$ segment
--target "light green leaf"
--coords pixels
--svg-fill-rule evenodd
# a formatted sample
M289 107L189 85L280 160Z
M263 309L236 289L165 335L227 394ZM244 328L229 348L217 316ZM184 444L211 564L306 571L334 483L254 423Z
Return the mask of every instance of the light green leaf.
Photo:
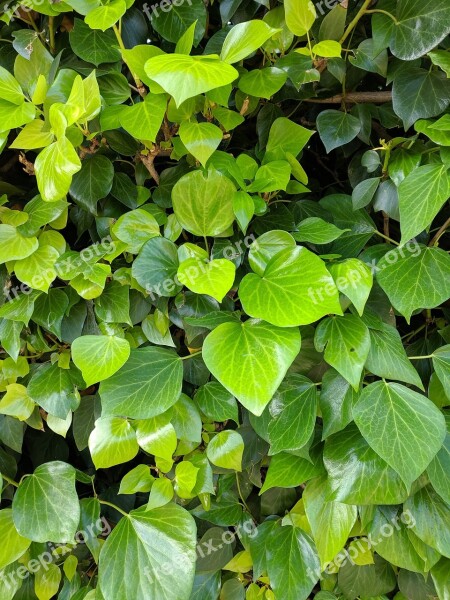
M121 112L119 118L121 126L131 135L137 139L155 142L167 107L167 101L164 94L156 94L148 93L143 101L137 103L130 107L125 107Z
M139 448L136 438L136 433L127 420L119 417L102 416L101 418L95 421L95 427L89 437L89 449L96 469L102 468L106 468L132 460L138 452Z
M289 488L296 487L309 480L320 475L325 471L318 461L315 464L302 457L295 456L286 452L281 452L272 456L263 486L260 491L260 494L275 487Z
M284 117L278 117L272 124L270 128L266 149L266 153L263 161L264 163L278 160L289 159L289 155L295 158L306 145L314 132ZM307 180L302 183L308 183Z
M285 231L279 230L272 230L263 234L252 243L249 250L249 263L253 271L262 277L268 264L272 258L282 250L287 249L292 249L296 247L295 241L291 234Z
M162 478L156 479L152 486L151 492L147 506L147 510L152 510L166 505L172 500L174 493L172 481L167 478L163 477Z
M198 123L185 121L181 125L179 129L179 133L181 140L189 152L204 166L206 166L207 161L222 141L223 134L219 127L207 122Z
M274 67L267 67L260 69L256 69L249 71L240 77L238 84L239 89L246 94L256 97L270 99L276 92L280 90L286 81L288 76L286 72L281 69Z
M194 41L194 37L197 24L199 20L195 20L186 30L182 35L176 42L175 53L180 54L185 54L190 55Z
M324 357L327 363L334 367L352 386L355 390L359 389L362 372L371 346L369 330L359 317L347 314L342 317L331 317L320 322L315 333L315 348L321 352L325 349Z
M101 550L99 562L99 587L105 599L118 597L129 600L147 600L151 597L167 600L189 600L194 577L195 564L196 529L194 520L186 510L174 504L146 511L145 507L132 511L128 517L122 518L107 539ZM120 569L116 568L118 556L123 558Z
M313 538L315 542L322 566L333 560L336 555L342 550L357 519L357 506L351 506L335 501L327 501L326 494L326 478L320 478L309 482L302 495L306 514L311 527Z
M29 149L36 149L45 147L51 143L54 139L54 134L48 131L42 131L46 123L40 119L35 119L29 123L23 128L10 146L10 148Z
M39 190L43 200L48 201L55 201L63 199L68 192L70 187L73 175L81 169L81 163L77 153L72 145L66 137L62 137L58 141L51 144L39 153L35 162L35 170Z
M396 505L401 503L408 497L408 490L398 473L392 468L373 450L362 436L353 422L345 429L333 435L326 440L324 449L323 458L328 475L328 484L330 492L330 498L344 503L357 505L390 504Z
M0 224L0 263L27 258L37 250L39 244L36 237L23 237L16 228L8 224Z
M120 485L118 494L133 494L137 492L149 492L155 479L151 474L149 466L145 464L140 464L127 473L122 479Z
M35 404L28 394L26 386L16 383L12 383L6 386L6 392L1 399L0 404L0 414L13 416L22 421L28 419L32 413L35 407Z
M13 521L12 508L7 508L0 511L0 533L3 543L0 552L0 569L5 569L3 568L20 558L30 546L31 540L24 537L17 532Z
M226 259L217 259L210 261L205 261L194 258L189 258L182 262L177 273L178 280L184 285L197 294L206 294L212 296L220 303L232 286L234 281L236 268L233 262Z
M232 201L236 189L233 183L219 171L209 168L205 173L199 170L192 171L179 179L173 188L172 193L173 208L179 222L188 232L201 236L215 236L226 230L234 220Z
M446 73L447 77L450 77L450 56L448 52L444 50L435 50L427 53L433 63L438 66Z
M332 40L323 40L313 46L312 50L314 54L318 55L318 56L330 58L335 57L340 57L341 55L342 48L340 43L336 41Z
M397 472L408 487L419 477L442 446L446 434L445 421L442 414L429 399L399 384L379 381L371 384L364 388L353 409L354 421L371 447Z
M60 568L55 564L51 563L39 569L35 575L34 586L35 592L38 600L49 600L54 597L58 590L62 576Z
M132 350L129 359L119 371L107 380L101 383L99 392L102 400L103 415L125 415L132 418L147 419L162 413L173 405L178 399L181 392L182 377L183 371L181 359L172 350L156 347L146 347Z
M2 113L2 121L0 125L0 130L7 132L11 129L14 129L30 122L34 120L36 112L35 106L29 102L24 102L19 105L0 99L0 110Z
M297 231L293 232L292 235L297 242L308 242L314 244L326 244L331 242L338 238L346 231L351 231L347 229L342 230L318 217L309 217L302 221L297 226Z
M119 21L126 11L127 7L125 0L111 0L108 4L99 6L90 11L85 18L85 23L88 24L91 29L98 29L105 31L111 27L117 22Z
M238 77L238 72L230 65L220 60L217 55L197 56L190 56L182 54L170 54L172 55L157 56L149 59L145 65L145 70L149 78L157 83L174 98L177 108L185 100L218 87L231 83Z
M303 36L311 29L316 17L316 12L314 4L309 0L288 0L284 3L286 23L291 32L298 36Z
M450 295L450 257L442 250L438 248L431 248L415 245L414 253L410 252L403 252L401 248L392 250L377 265L380 270L377 276L378 282L388 296L393 306L403 315L409 323L412 314L416 309L433 308L446 301Z
M300 350L300 335L297 328L281 329L260 321L249 320L244 323L222 323L205 338L202 357L211 373L253 414L260 415L282 381L288 369Z
M209 382L199 388L195 395L194 400L204 414L209 418L215 421L220 422L230 419L239 424L238 409L236 401L233 395L229 392L218 382Z
M230 430L225 430L220 432L212 438L207 447L206 452L208 459L216 466L227 469L232 469L236 471L242 471L242 457L244 449L244 441L238 432Z
M267 40L280 31L280 29L274 29L262 20L252 20L244 23L239 23L232 28L227 35L223 44L220 59L231 64L238 62L244 59L261 47Z
M165 413L149 419L137 421L136 431L136 435L139 446L144 449L147 453L152 454L156 457L171 461L177 445L177 436L174 428L170 421L170 414Z
M26 284L31 288L47 292L51 284L57 276L54 266L59 257L59 252L53 247L49 245L41 245L36 251L25 259L17 260L14 265L14 270L16 275L19 280ZM36 238L22 238L27 242Z
M77 338L72 344L72 358L75 364L81 371L87 387L95 383L109 378L121 368L126 362L130 354L130 345L128 341L122 338L111 335L87 335Z
M256 274L249 274L244 277L239 287L239 296L246 313L253 317L263 319L277 326L286 327L309 324L329 313L342 314L338 298L338 291L322 260L304 247L297 247L279 252L269 261L262 277Z
M329 264L328 269L332 276L339 291L347 296L351 301L357 310L359 315L362 316L364 309L366 303L373 285L373 277L371 269L361 261L355 258L350 258L342 262Z
M54 461L43 464L36 468L33 474L24 479L15 493L12 506L14 524L19 534L35 542L44 542L51 541L61 543L73 542L80 518L80 509L78 497L75 487L76 470L70 465L60 461ZM29 509L35 505L39 506L39 511Z
M112 228L113 234L120 240L127 244L127 251L136 254L140 251L145 242L152 238L160 235L159 225L154 217L146 210L140 208L124 213L116 222Z
M7 101L17 105L23 104L24 100L24 95L22 90L18 82L8 70L3 67L0 67L0 98Z

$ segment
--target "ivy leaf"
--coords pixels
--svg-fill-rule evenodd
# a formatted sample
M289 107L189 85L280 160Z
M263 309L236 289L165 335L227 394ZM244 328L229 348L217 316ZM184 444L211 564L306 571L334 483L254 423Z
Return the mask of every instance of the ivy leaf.
M263 21L259 20L253 20L243 23L239 23L232 28L227 35L223 44L220 58L225 62L232 64L240 61L244 59L261 47L266 41L281 30L273 28Z
M168 297L176 296L182 287L176 278L177 270L179 265L178 258L177 246L171 241L162 237L153 237L144 244L132 265L132 275L143 288L154 298L155 294L159 296ZM136 235L135 241L139 242L139 235Z
M421 56L438 45L449 33L450 8L446 0L399 0L396 9L396 22L393 28L389 45L394 56L403 60L410 61ZM390 18L379 15L385 19Z
M50 245L40 245L36 251L25 259L15 261L14 270L16 275L19 280L26 284L31 288L47 292L51 284L57 276L54 266L59 257L59 251ZM36 238L21 238L28 242ZM25 250L27 246L26 242L22 249Z
M129 358L123 367L111 377L101 383L99 392L102 400L103 415L125 415L132 418L147 419L162 413L173 405L178 400L181 390L183 371L181 359L171 350L158 347L148 347L132 350Z
M312 323L328 313L343 314L338 300L338 292L333 280L322 260L304 247L297 247L279 252L269 261L262 277L257 274L247 274L240 283L239 294L245 312L254 318L260 318L280 327L289 327Z
M75 384L76 378L72 376L71 369L62 369L56 364L43 364L33 374L27 388L28 394L33 401L49 413L61 419L66 419L71 410L74 411L78 408L79 402L79 396Z
M126 517L122 518L107 539L101 550L99 561L99 585L101 593L107 598L119 597L137 600L146 600L150 597L159 597L162 592L166 600L189 600L194 578L195 564L196 529L194 520L184 508L174 504L146 511L144 507L134 510ZM116 569L118 556L127 557L120 569Z
M23 259L33 254L37 249L39 245L38 239L35 237L23 237L14 226L7 224L0 224L0 264L10 261Z
M102 63L109 63L119 61L121 57L120 53L116 47L117 41L113 31L100 32L99 30L93 30L81 19L75 18L74 23L74 27L70 32L69 38L71 47L74 53L83 60L98 66Z
M408 498L404 505L405 509L409 511L414 517L414 521L411 528L414 533L426 544L437 550L441 555L448 556L450 553L450 534L448 526L448 522L450 517L450 508L431 486L427 485Z
M233 395L229 392L218 382L209 382L199 388L195 395L195 401L198 405L200 409L207 417L219 422L231 419L239 424L238 409L236 401Z
M358 516L357 507L344 504L333 500L327 502L326 495L326 481L324 477L308 482L302 496L304 500L305 511L308 518L321 563L323 565L329 563L344 547Z
M268 427L268 435L271 446L269 454L276 454L282 451L294 451L304 447L313 433L317 409L317 393L315 385L305 377L298 375L292 375L282 383L269 407L269 411L272 417Z
M249 320L244 323L224 323L215 328L205 339L202 355L207 367L223 386L228 390L253 414L260 415L274 394L292 363L300 350L300 335L298 329L282 329L261 321ZM230 355L234 357L233 361L229 360Z
M288 525L274 528L267 537L266 554L267 570L273 591L276 595L284 600L306 600L319 577L321 571L316 549L310 537L299 528L294 526ZM296 564L297 568L293 571L292 564Z
M293 232L292 235L297 242L307 242L315 244L326 244L331 242L338 238L346 231L350 231L349 229L345 230L341 230L331 223L329 223L318 217L310 217L300 222L297 226L297 231Z
M181 105L183 101L213 89L233 82L238 76L238 72L230 65L220 60L217 55L195 56L190 56L182 54L172 54L170 55L156 56L148 60L145 65L145 70L149 78L157 83L174 98L177 108Z
M413 170L398 186L400 218L402 235L401 244L405 243L429 227L435 217L450 195L450 176L445 165L434 164L421 166Z
M181 140L189 152L204 166L206 166L207 161L222 141L223 134L220 128L208 122L202 123L184 121L180 126L179 133Z
M0 552L0 569L4 569L4 567L12 563L21 557L29 547L32 541L19 534L16 530L13 520L12 510L8 508L0 511L0 531L1 539L5 541Z
M99 29L104 32L120 20L126 11L127 7L125 0L111 0L108 4L99 6L89 11L85 19L85 23L87 23L91 29Z
M93 384L111 377L115 373L125 364L130 354L130 346L129 341L115 336L88 335L77 338L72 344L72 358L75 364L81 371L87 387Z
M289 488L296 487L309 480L320 475L325 471L318 461L313 463L306 459L286 452L281 452L272 456L263 486L260 491L260 495L266 491L275 487Z
M362 316L367 301L373 284L373 276L370 268L363 262L355 258L350 258L342 262L329 265L328 268L332 276L339 291L347 296L351 301L357 310L358 314Z
M102 468L106 468L132 460L138 452L139 448L136 437L136 433L127 420L119 417L103 416L95 422L95 427L89 437L89 449L96 469Z
M216 466L227 469L232 469L236 471L242 471L242 457L244 449L244 442L241 435L238 432L230 430L226 430L220 432L212 438L207 447L206 452L208 459Z
M320 112L317 118L317 128L321 139L325 146L327 153L331 152L332 150L345 144L353 140L359 133L361 129L361 124L359 120L349 113L330 109Z
M212 296L220 303L232 286L235 278L235 265L230 261L226 259L217 259L210 261L204 261L193 258L189 258L182 262L177 273L178 280L189 289L198 294L206 294Z
M35 163L35 170L39 191L44 201L57 201L63 199L68 192L72 181L72 176L81 169L81 162L73 146L65 136L48 146L38 154Z
M146 210L140 208L127 212L120 216L112 228L112 231L117 238L127 244L127 251L136 254L140 251L143 245L150 239L160 235L160 231L158 223L153 215Z
M17 490L13 500L12 508L14 524L19 534L35 542L44 542L51 541L61 543L69 543L73 542L80 518L80 506L75 487L76 470L70 465L60 461L52 461L44 464L36 468L33 474L24 479ZM28 508L36 503L39 507L39 511L32 511Z
M207 12L204 4L202 0L190 0L190 2L180 2L164 6L149 6L152 10L151 17L151 23L153 28L166 40L170 42L177 43L183 34L196 22L194 33L194 45L197 46L204 36L207 17Z
M233 183L220 172L214 169L209 169L203 173L199 170L192 171L180 178L173 188L172 193L173 206L176 217L184 229L197 236L215 236L225 231L234 221L233 204L233 197L236 189Z
M393 569L389 563L375 554L374 557L374 564L360 566L349 560L342 564L338 576L338 585L348 600L354 600L358 597L369 593L373 595L377 593L378 597L390 592L396 588L397 580Z
M371 448L354 423L343 429L326 440L324 449L323 458L328 475L329 498L342 502L355 505L392 504L396 505L401 503L408 497L408 491L400 476Z
M324 359L332 366L358 391L360 384L361 376L371 345L369 330L359 317L355 315L345 315L341 317L333 317L322 320L315 331L315 348L321 352L325 349Z
M70 194L85 210L89 210L92 214L96 214L96 207L98 200L106 197L111 190L114 174L114 170L112 162L106 156L94 154L92 157L86 157L83 161L81 169L74 176L69 190Z
M287 26L291 32L298 36L303 36L311 29L316 17L316 11L313 3L309 0L287 0L285 7L285 17Z
M121 111L119 118L121 126L131 135L137 139L155 142L165 114L167 103L165 95L148 93L143 101L137 103L130 107L128 106Z
M400 249L391 250L388 256L379 261L377 279L380 285L388 296L392 304L405 318L409 324L412 313L419 308L434 308L446 300L450 295L450 257L442 250L438 248L429 248L416 245L414 253L410 252L405 253ZM420 279L417 278L417 273L420 273Z
M177 445L177 436L174 428L170 420L170 414L165 413L149 419L136 421L136 436L138 444L142 448L148 453L168 461L172 461L172 457Z
M382 458L397 472L408 487L419 477L442 446L446 434L445 421L441 412L425 397L399 384L379 381L368 385L362 392L353 409L354 420L366 440L376 453Z

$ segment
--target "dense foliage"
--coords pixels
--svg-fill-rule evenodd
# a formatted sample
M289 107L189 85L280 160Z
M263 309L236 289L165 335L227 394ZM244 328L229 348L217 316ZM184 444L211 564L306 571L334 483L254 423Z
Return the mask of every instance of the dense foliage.
M450 547L450 347L450 259L446 251L450 188L450 4L448 0L322 0L314 4L308 0L164 0L151 6L138 0L24 0L24 4L5 3L0 26L0 281L0 474L0 600L218 600L449 599Z

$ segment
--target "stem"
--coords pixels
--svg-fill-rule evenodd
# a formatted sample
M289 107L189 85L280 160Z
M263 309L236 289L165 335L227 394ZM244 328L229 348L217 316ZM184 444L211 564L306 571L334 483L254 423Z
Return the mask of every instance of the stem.
M390 12L380 9L373 9L371 10L367 10L366 9L365 14L370 14L379 13L384 14L391 18L396 25L400 24L399 23L395 16L390 13Z
M372 92L350 92L345 94L339 94L326 98L313 98L303 99L303 102L323 104L340 104L344 101L347 103L375 103L382 104L392 101L392 91L374 91Z
M354 18L349 24L343 35L339 41L341 45L345 41L352 31L356 26L361 18L363 17L366 12L372 1L373 0L365 0L361 8L358 12Z
M400 244L394 240L382 233L377 230L375 230L374 233L378 235L384 239L395 245L399 246Z
M236 481L238 493L243 505L245 509L250 515L253 519L253 516L245 500L244 500L240 486L239 479L239 475L236 471Z
M431 247L432 246L437 246L440 238L445 232L448 227L450 227L450 216L445 222L439 229L428 245Z
M12 485L17 488L19 487L19 483L12 479L8 477L2 473L1 476L8 484Z
M51 54L55 54L55 37L54 22L54 18L53 16L49 16L48 24L49 32L49 47Z
M186 356L180 357L181 360L187 360L194 357L194 356L198 355L202 353L202 350L200 350L195 352L194 352Z
M127 66L136 84L138 91L141 96L146 96L146 91L142 83L138 77L134 74L129 66L124 59L123 59ZM119 46L122 51L126 50L125 46L123 42L121 34L121 30L117 27L117 23L113 25L113 30L116 36Z
M208 255L209 257L210 250L209 252L209 247L208 243L207 238L205 235L204 238L205 248Z
M409 356L407 357L411 360L420 360L429 359L433 357L432 353L431 355L419 356Z
M123 515L123 516L128 517L129 515L119 507L116 505L107 501L102 500L98 499L99 503L110 507L113 508Z

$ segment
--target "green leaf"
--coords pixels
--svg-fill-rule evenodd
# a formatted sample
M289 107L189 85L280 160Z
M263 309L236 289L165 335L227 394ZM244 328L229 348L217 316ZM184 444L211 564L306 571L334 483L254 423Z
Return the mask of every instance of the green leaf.
M66 137L62 137L58 141L51 144L39 153L35 162L35 171L39 190L43 200L51 202L61 200L68 193L72 180L72 176L81 169L81 163L77 153L72 145Z
M267 40L280 31L280 29L274 29L262 20L252 20L244 23L239 23L232 28L227 35L223 44L220 58L225 62L232 64L240 61L244 59L261 47Z
M173 486L171 480L165 478L156 479L152 486L152 488L147 506L147 510L151 510L157 508L167 505L172 499L174 494Z
M327 502L326 495L326 481L323 477L308 483L302 495L306 513L322 566L333 560L336 555L342 550L357 519L357 506L350 506L333 500Z
M130 355L130 346L128 341L122 338L111 335L86 335L76 339L72 344L72 358L75 364L81 371L87 387L95 383L109 378L121 368L127 361Z
M185 121L180 125L179 133L181 140L189 152L205 167L207 162L222 140L223 135L221 129L211 123L198 123Z
M317 128L321 139L328 153L337 148L353 140L359 133L361 129L361 124L359 120L351 114L344 112L330 109L320 112L317 118Z
M266 553L267 569L272 589L276 595L284 600L306 600L319 577L321 571L316 549L310 537L299 528L294 526L288 525L274 528L267 537ZM296 569L292 569L293 564L297 565Z
M16 261L14 265L14 270L16 275L19 280L26 284L31 288L47 292L51 284L57 276L54 266L59 257L59 251L50 245L42 245L32 254L26 258ZM30 242L37 238L22 238L25 242L22 249L25 249Z
M399 332L393 327L383 322L377 329L370 329L370 337L371 341L370 350L367 358L366 365L367 370L380 377L409 383L423 390L423 384L415 368L408 358L402 343Z
M81 19L75 18L74 23L74 27L70 32L69 38L71 47L74 53L80 58L97 66L103 63L109 63L119 61L121 57L117 45L117 41L113 31L100 32L99 30L93 30Z
M67 295L63 290L55 289L50 289L47 294L40 295L36 300L32 317L34 322L48 330L62 340L61 328L63 319L69 304L69 300Z
M168 297L176 296L182 287L176 278L178 267L179 266L177 248L175 244L171 241L162 237L154 237L144 244L132 265L132 275L137 281L150 295L153 299L155 294L159 296ZM139 239L138 235L135 239Z
M43 568L39 569L35 575L35 579L34 586L36 595L39 600L49 600L54 597L58 590L62 576L60 568L54 564L50 564Z
M281 452L272 456L263 486L260 491L261 494L270 489L277 487L287 488L296 487L309 480L322 474L324 470L320 463L312 463L307 459L290 454L286 452Z
M450 176L445 165L434 164L421 166L413 170L400 184L398 188L401 230L402 234L401 243L405 243L429 227L443 205L450 195Z
M56 364L49 364L47 363L39 367L33 374L27 388L28 394L32 400L50 414L61 419L66 419L71 410L74 411L78 408L79 402L79 397L76 387L76 377L70 369L62 369Z
M311 29L316 17L316 12L314 4L309 0L287 0L285 3L285 17L287 26L291 32L298 36L303 36Z
M25 99L24 95L19 83L17 81L4 67L0 67L0 98L7 101L17 105L22 105Z
M255 208L254 201L250 195L243 191L236 191L233 197L233 211L240 229L245 234L248 226L254 214Z
M447 51L441 50L435 50L427 53L433 63L438 66L446 73L447 77L450 77L450 57Z
M183 370L181 360L172 350L156 347L146 347L131 351L129 359L119 371L107 380L101 383L99 392L102 400L103 415L125 415L129 417L143 419L150 418L162 413L173 405L178 400L181 390Z
M323 40L313 46L312 51L315 54L319 56L331 58L334 57L340 57L341 55L342 48L340 43L336 41L332 40Z
M292 249L296 247L295 241L291 234L285 231L277 230L273 230L265 233L259 237L251 244L249 252L249 263L253 271L262 277L268 264L272 258L282 250L289 248Z
M450 257L442 250L438 248L427 248L415 245L414 252L410 251L406 253L400 248L392 250L377 265L379 270L377 277L378 282L388 296L393 306L403 315L409 324L412 313L419 308L434 308L446 300L450 295ZM420 272L420 279L416 276Z
M144 464L140 464L127 473L122 479L120 485L118 494L133 494L137 492L149 492L153 483L156 479L151 475L149 466Z
M249 320L244 323L222 323L205 338L202 355L207 367L225 388L231 393L253 414L260 415L274 394L300 349L300 335L298 329L281 329L260 321Z
M140 140L146 140L155 142L163 120L167 105L167 101L164 94L154 94L148 93L143 101L137 103L130 107L128 106L121 111L119 118L121 126L131 135Z
M394 111L403 121L405 129L409 129L416 120L437 116L447 108L450 102L449 94L450 83L441 73L418 68L404 66L395 77L392 90L392 100Z
M60 461L52 461L44 464L36 468L33 474L24 479L17 490L13 500L12 508L14 524L19 534L35 542L44 542L51 541L61 543L69 543L73 541L79 523L80 511L78 496L75 489L75 482L76 470L70 465ZM39 507L38 511L30 509L30 505Z
M232 201L236 189L233 183L220 172L213 169L203 172L199 170L192 171L179 179L172 190L172 197L174 212L183 228L192 233L199 236L214 236L223 232L231 225L234 220Z
M216 466L227 469L232 469L236 471L242 471L242 457L244 449L244 441L238 432L230 430L225 430L220 432L212 438L207 447L206 452L208 459Z
M95 427L89 437L89 450L96 469L102 468L106 468L132 460L138 452L139 448L136 437L136 433L127 420L119 417L103 416L95 422Z
M116 222L112 228L113 234L121 241L127 244L127 251L136 254L140 251L143 245L150 239L160 235L159 226L154 216L146 210L140 208L124 213Z
M178 280L189 289L198 294L206 294L212 296L220 303L232 286L235 278L235 265L230 261L226 259L216 259L211 261L199 260L195 258L189 258L180 264L177 274Z
M96 208L98 200L106 197L111 190L114 174L114 168L112 163L109 159L102 155L95 154L91 157L86 157L83 161L81 169L73 177L69 192L72 197L78 202L80 206L96 215Z
M325 349L324 357L327 363L334 367L352 386L357 391L359 387L362 373L371 345L369 330L359 317L347 314L342 317L335 317L324 319L318 326L315 333L315 348L321 352Z
M165 413L149 419L137 421L136 434L138 445L148 453L160 458L171 461L177 445L177 436L174 428L170 421L170 414Z
M39 244L36 237L23 237L16 228L8 224L0 224L0 263L27 258L37 250Z
M338 579L338 586L348 600L355 600L357 597L369 595L373 598L375 594L379 596L390 592L396 588L397 584L397 580L393 569L390 564L375 554L374 557L374 564L362 566L356 565L350 560L345 561L339 570Z
M431 486L427 485L406 500L404 507L413 515L414 521L411 529L420 539L443 555L448 557L450 553L450 531L448 525L450 514L450 509L447 503L435 492Z
M364 437L375 452L397 471L408 487L420 476L441 447L446 434L445 423L442 413L425 397L397 383L387 383L379 381L368 385L362 392L353 409L354 420Z
M163 594L165 600L189 600L194 578L195 560L196 532L194 520L185 509L174 504L148 511L142 508L133 511L126 517L122 518L107 539L101 550L99 564L99 586L104 598L122 597L137 600L146 600L150 597L158 598ZM116 568L118 555L127 558L120 569Z
M339 291L347 296L351 301L357 310L359 315L362 316L366 302L367 302L373 283L373 277L371 269L363 262L355 258L350 258L342 262L329 264L328 269L332 276Z
M202 0L190 0L186 2L179 1L175 4L157 5L150 5L152 11L151 18L152 27L166 40L173 43L177 43L181 37L188 29L192 25L196 22L194 36L194 45L197 46L204 36L205 32L207 17L207 12L204 4ZM149 9L147 6L146 13L149 18Z
M98 29L105 31L111 27L117 22L119 21L126 11L127 7L125 0L111 0L108 4L99 6L90 11L85 18L85 23L88 24L91 29Z
M318 217L310 217L300 222L297 226L297 231L293 232L292 235L297 242L308 242L314 244L326 244L331 242L338 238L346 231L350 231L349 229L345 230L341 230L331 223L329 223Z
M28 539L19 534L16 530L13 520L12 510L8 508L0 511L0 532L1 538L4 542L0 551L0 569L2 569L20 558L30 546L31 540Z
M28 419L32 413L35 407L34 403L29 396L26 389L22 384L12 383L6 386L6 392L0 402L0 414L13 416L22 421Z
M193 46L195 32L198 21L199 20L195 20L186 30L176 42L175 53L180 54L190 54Z
M396 471L392 468L373 450L362 436L353 422L345 429L336 433L326 440L324 449L323 458L328 475L328 484L330 492L330 498L338 501L356 505L391 504L400 504L407 498L408 494L407 488Z
M276 92L280 90L286 81L288 76L286 72L281 69L274 67L265 67L265 68L253 70L246 73L240 77L238 84L239 89L246 94L256 97L270 99Z
M131 324L129 313L130 309L129 288L115 281L107 283L103 292L100 297L95 300L95 313L100 320L107 323L126 323Z
M276 454L282 451L294 451L304 447L313 434L317 410L317 395L316 386L308 379L300 375L292 375L281 384L269 406L269 410L271 417L268 427L268 435L271 446L269 454Z
M289 154L295 158L306 145L314 132L303 127L284 117L278 117L271 125L267 142L266 151L263 162L265 163L277 160L289 159ZM307 178L304 182L307 183Z
M395 16L397 20L393 28L389 44L392 53L398 58L409 61L421 56L439 44L449 33L450 8L446 0L400 0L397 5Z
M2 121L0 127L1 131L7 131L24 125L34 120L36 111L35 106L28 102L25 102L19 105L0 99L0 109L2 112Z
M238 72L230 65L222 61L216 55L198 56L191 56L180 54L151 57L145 64L145 70L149 78L157 83L174 98L177 108L181 105L183 101L213 89L233 82L238 76Z
M325 439L332 434L345 428L352 420L352 411L353 405L358 395L344 378L334 369L330 368L325 373L323 377L321 391L319 401L323 424L323 428L322 439Z
M380 178L376 177L364 180L357 185L354 189L352 193L352 201L354 209L358 209L363 208L369 204L372 200L377 190L380 183Z
M278 252L268 263L262 277L257 274L247 274L240 283L239 296L246 313L253 317L263 319L277 326L286 327L309 324L329 313L342 314L338 299L338 291L322 260L304 247L298 247Z
M231 419L239 424L238 409L236 401L233 395L229 392L218 382L209 382L199 388L194 399L203 413L209 418L215 421L222 422Z

